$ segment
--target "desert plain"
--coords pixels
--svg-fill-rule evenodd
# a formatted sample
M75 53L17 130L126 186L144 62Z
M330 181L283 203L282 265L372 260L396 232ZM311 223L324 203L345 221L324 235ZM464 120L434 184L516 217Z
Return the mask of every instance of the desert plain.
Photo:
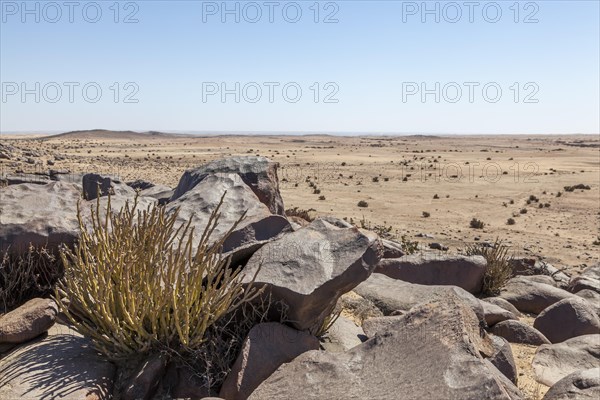
M74 175L95 172L117 176L126 181L140 179L175 187L183 171L215 159L233 155L262 155L279 162L280 189L287 209L309 210L314 215L332 215L366 227L387 231L394 236L423 244L438 243L452 253L469 243L502 240L516 256L538 258L572 274L598 261L600 256L600 137L592 135L565 135L431 136L427 135L383 136L286 135L209 135L203 136L94 130L73 132L52 136L3 135L2 142L17 148L17 157L0 160L2 176L61 169ZM473 217L485 223L481 230L469 226ZM589 189L564 190L576 185L586 185ZM367 202L367 207L358 207L360 201Z

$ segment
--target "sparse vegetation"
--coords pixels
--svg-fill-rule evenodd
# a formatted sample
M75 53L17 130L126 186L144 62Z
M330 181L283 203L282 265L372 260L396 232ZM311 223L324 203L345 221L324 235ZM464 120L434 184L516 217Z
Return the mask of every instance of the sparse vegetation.
M508 218L507 223L507 225L515 225L516 223L515 219L513 218Z
M476 218L473 218L470 222L470 227L476 229L483 229L485 225L486 224L482 221Z
M529 211L525 208L521 208L523 209L520 209L519 213L521 214L525 214Z
M326 200L326 197L324 195L320 195L319 198L320 201L322 201Z
M423 217L426 218L430 217L430 213L426 211L423 211L422 214Z
M481 255L487 260L487 266L483 283L482 294L489 296L497 295L508 279L514 275L510 264L512 258L508 254L509 248L503 244L502 240L496 239L495 243L490 248L481 244L473 244L468 246L466 250L466 255Z
M364 208L368 207L368 202L367 202L364 200L360 200L357 204L358 207Z
M576 184L578 185L569 186L565 186L564 189L567 192L572 192L576 190L589 190L592 188L588 185L582 184Z
M315 212L316 210L312 208L308 209L309 210L303 209L299 209L298 207L295 207L287 209L285 211L286 216L291 217L293 216L301 218L309 222L312 222L315 218L314 214L310 214Z

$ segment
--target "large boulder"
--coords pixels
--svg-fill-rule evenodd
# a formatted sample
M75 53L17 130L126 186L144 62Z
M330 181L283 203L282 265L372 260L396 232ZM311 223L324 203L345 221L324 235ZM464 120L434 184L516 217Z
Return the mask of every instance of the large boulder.
M228 400L244 400L266 379L280 366L291 361L296 357L309 350L315 350L319 348L319 342L317 338L305 332L301 332L281 324L273 322L260 324L252 328L243 343L242 348L230 372L222 385L219 396Z
M494 348L494 354L487 359L512 382L517 385L518 373L511 346L507 340L499 336L490 335Z
M45 332L54 324L58 310L56 303L52 299L34 298L12 311L0 317L0 343L22 343L38 336Z
M194 247L198 244L211 214L216 208L223 196L223 203L220 209L220 219L210 238L214 242L220 239L245 215L243 219L223 244L223 252L234 256L234 262L251 254L259 247L283 233L291 230L291 226L285 217L278 215L272 214L268 207L259 200L249 186L236 174L228 174L216 173L207 176L175 200L169 202L166 206L168 214L179 210L177 224L185 224L191 219L195 234Z
M576 293L583 290L591 290L597 293L600 293L600 264L586 268L579 276L577 276L572 278L569 283L569 291Z
M536 376L536 380L548 386L551 386L571 373L582 370L600 367L600 334L579 336L556 344L543 345L538 348L532 362L533 369Z
M589 289L585 289L579 291L575 293L575 295L584 299L588 301L591 306L595 311L597 316L600 318L600 293L597 292Z
M89 340L61 324L55 324L44 339L23 346L15 350L0 361L0 399L22 399L26 400L53 399L78 400L83 399L110 399L116 370L114 365L100 357Z
M487 264L483 256L474 256L427 254L414 254L393 259L383 258L377 266L375 272L384 274L391 278L397 279L412 283L424 285L454 285L472 293L480 293Z
M277 175L278 163L274 162L267 158L258 156L236 156L228 158L217 160L196 168L185 171L180 180L171 198L171 201L178 199L208 177L217 173L232 174L238 175L241 179L254 193L260 201L267 206L271 213L280 215L284 215L284 205L279 190L279 184Z
M507 320L516 320L519 318L511 312L497 305L481 300L480 302L483 308L484 316L485 321L488 326L492 326L499 322Z
M89 173L84 175L82 179L83 191L83 196L85 200L94 200L99 197L111 195L120 196L135 196L135 189L129 186L115 177L107 176L94 173Z
M537 346L544 344L549 344L550 342L545 336L534 328L520 321L514 320L506 320L496 324L491 328L491 332L495 335L500 336L512 343L527 344Z
M408 283L403 281L390 278L382 274L372 274L367 280L356 287L355 292L364 298L371 301L382 311L384 315L391 315L398 311L408 311L414 306L432 301L436 299L441 299L452 294L455 294L463 298L472 308L480 320L484 320L484 314L482 306L479 301L473 295L461 288L454 286L420 285Z
M600 398L600 367L575 372L565 377L552 386L545 395L543 400L596 400Z
M516 307L519 311L538 314L550 305L574 295L565 290L543 283L533 281L523 277L516 277L510 279L501 290L500 297L508 301Z
M77 218L77 203L81 196L79 188L73 184L61 182L52 182L44 185L28 184L11 185L0 190L0 251L5 252L9 247L16 255L26 252L31 242L35 247L47 246L48 250L56 253L59 245L63 243L71 246L79 236L79 226Z
M596 311L588 301L577 297L565 299L550 306L540 313L534 322L533 326L546 336L553 343L558 343L576 336L600 333L600 320L597 316Z
M380 257L381 247L377 237L365 235L355 228L339 228L318 219L305 228L285 235L266 244L253 254L244 268L245 282L249 282L256 274L255 285L266 288L262 296L275 303L271 308L279 318L283 316L297 329L316 331L331 312L340 296L349 291L369 277Z
M481 336L478 321L471 308L455 295L449 295L445 299L422 305L413 309L394 330L374 337L362 344L344 353L331 353L320 351L310 351L283 365L255 390L249 398L253 400L336 399L387 399L391 398L416 399L521 399L518 389L491 364L482 358L481 354L491 354L493 350L489 337Z
M522 315L521 314L511 303L504 299L499 297L487 297L482 299L482 301L496 305L510 312L516 316L518 317Z

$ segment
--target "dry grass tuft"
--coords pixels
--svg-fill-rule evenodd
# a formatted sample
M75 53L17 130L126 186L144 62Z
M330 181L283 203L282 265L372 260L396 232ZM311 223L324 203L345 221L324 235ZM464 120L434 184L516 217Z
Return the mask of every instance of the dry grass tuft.
M495 243L490 248L481 244L472 244L467 246L466 255L481 255L487 260L487 266L483 283L482 294L488 296L496 296L509 278L513 277L513 272L510 261L513 257L508 255L509 248L503 244L502 240L496 239Z

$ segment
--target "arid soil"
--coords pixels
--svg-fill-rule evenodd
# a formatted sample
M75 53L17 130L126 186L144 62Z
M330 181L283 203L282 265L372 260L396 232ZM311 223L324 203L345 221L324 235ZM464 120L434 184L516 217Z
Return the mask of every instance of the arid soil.
M18 171L31 172L51 169L68 170L73 173L96 172L118 175L125 180L143 179L173 187L184 170L213 159L236 154L261 154L280 162L281 191L287 208L314 209L317 215L330 214L372 227L391 227L390 233L424 243L437 242L453 251L475 241L494 241L497 237L509 244L516 255L539 258L575 274L586 265L598 262L600 246L600 139L596 136L447 136L345 137L321 135L307 136L219 136L197 137L162 134L140 134L129 132L91 131L83 133L71 133L51 138L3 135L1 142L15 147L22 152L33 152L33 156L0 160L3 174L13 174ZM470 222L474 217L485 223L484 229L470 228ZM567 192L564 186L589 185L591 190L577 189ZM368 207L357 207L360 200L368 202ZM516 222L508 225L509 217ZM433 237L418 237L422 233Z

